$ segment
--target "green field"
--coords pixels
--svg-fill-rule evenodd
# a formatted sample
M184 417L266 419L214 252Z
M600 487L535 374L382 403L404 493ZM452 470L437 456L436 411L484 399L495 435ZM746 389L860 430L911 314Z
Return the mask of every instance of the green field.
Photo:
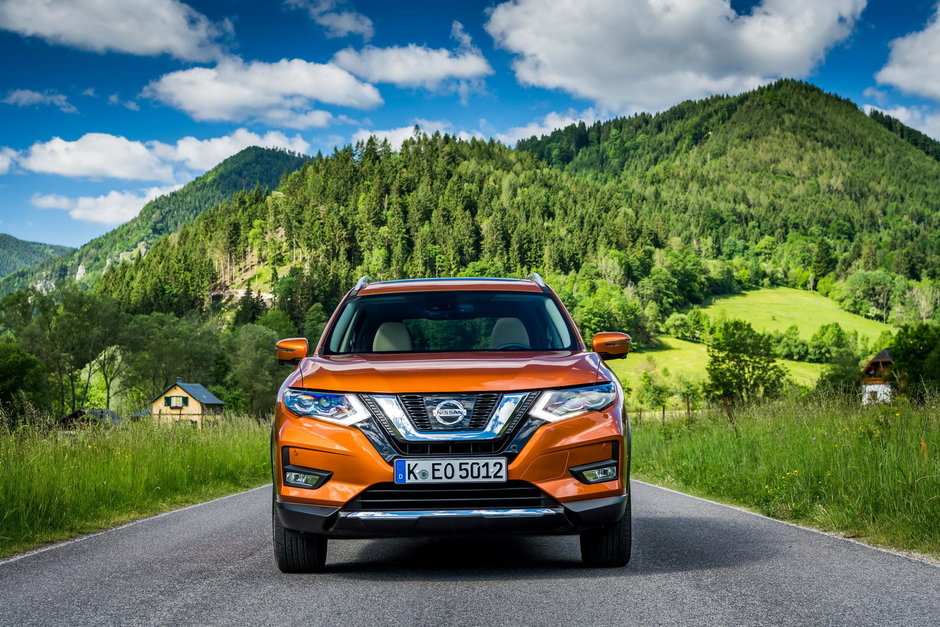
M219 423L199 429L183 426L157 425L145 420L110 429L94 428L65 433L50 428L25 426L9 432L0 426L0 556L198 502L256 487L270 480L268 444L271 426L247 417L227 417Z
M861 406L855 396L792 398L752 408L738 408L735 432L719 409L700 410L691 425L684 420L634 420L632 465L634 477L716 500L747 506L772 517L791 520L861 538L865 541L940 555L940 398L929 398L922 406L899 401L891 405Z
M840 310L835 302L814 292L785 288L764 288L717 300L701 310L714 320L721 317L745 320L761 332L782 332L794 324L798 327L801 338L808 341L823 323L836 322L847 332L855 331L867 343L873 342L885 331L894 330L888 325ZM706 380L707 350L704 344L694 343L667 336L660 336L662 346L633 353L625 360L612 361L610 365L626 386L636 390L641 373L647 371L675 384L680 377L696 381ZM824 364L780 360L794 382L807 387L814 386L824 368Z
M807 340L824 324L836 321L846 332L855 331L868 342L875 341L882 332L893 330L889 325L844 311L833 301L814 292L783 287L753 290L737 295L715 300L713 304L701 310L714 319L723 315L729 319L740 319L751 323L755 329L765 332L782 332L792 325L797 325L802 339Z
M668 372L666 378L674 381L680 376L691 380L700 381L706 380L707 350L705 345L664 336L659 339L665 346L661 349L632 353L625 359L612 361L608 364L625 384L635 389L641 373L646 371L663 376ZM778 360L788 370L792 379L800 385L813 386L824 368L823 364Z

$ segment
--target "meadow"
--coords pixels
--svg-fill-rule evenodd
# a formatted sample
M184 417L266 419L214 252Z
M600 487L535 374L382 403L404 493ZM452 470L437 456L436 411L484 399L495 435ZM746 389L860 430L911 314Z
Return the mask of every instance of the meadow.
M720 410L695 411L692 423L680 417L665 421L643 420L633 430L633 477L723 502L744 506L766 515L834 531L868 542L940 555L940 398L935 396L923 405L913 405L900 398L892 404L862 407L855 396L793 398L736 412L737 433Z
M801 339L809 340L822 324L836 322L847 332L855 332L869 343L876 340L882 332L893 330L889 325L853 314L841 309L834 301L815 292L784 287L755 289L729 297L716 298L714 302L701 310L713 319L721 317L746 320L757 330L763 332L785 332L792 324L797 326Z
M707 349L704 344L690 342L666 336L660 336L661 347L632 353L625 359L612 361L607 364L628 387L636 388L641 373L647 371L675 380L681 377L696 381L703 381L707 379L706 368L708 360ZM795 382L803 386L811 387L815 384L824 368L823 364L785 360L778 360L788 371Z
M258 486L270 480L268 453L270 426L245 417L228 417L200 430L189 426L162 426L143 421L113 428L95 427L65 433L34 422L11 431L0 428L0 556L180 507Z

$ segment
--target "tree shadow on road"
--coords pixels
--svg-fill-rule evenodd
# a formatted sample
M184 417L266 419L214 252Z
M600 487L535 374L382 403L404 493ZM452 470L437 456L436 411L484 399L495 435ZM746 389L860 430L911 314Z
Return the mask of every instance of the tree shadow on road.
M357 579L433 580L442 581L471 578L492 579L542 578L565 579L585 577L621 577L647 574L730 568L769 559L775 552L746 528L724 520L702 517L654 517L634 516L633 559L626 569L586 569L581 565L578 536L492 536L383 539L363 542L350 560L328 563L327 570L334 575ZM339 552L334 540L332 556Z

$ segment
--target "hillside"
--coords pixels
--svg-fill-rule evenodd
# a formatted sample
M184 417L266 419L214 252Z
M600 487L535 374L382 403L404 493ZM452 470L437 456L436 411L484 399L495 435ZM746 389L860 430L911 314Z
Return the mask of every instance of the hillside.
M275 149L250 147L230 157L178 190L147 203L135 218L69 253L48 259L34 268L15 273L0 282L0 295L41 282L68 279L91 284L100 277L107 266L123 259L131 258L138 252L145 252L161 237L174 232L209 208L217 206L238 191L254 188L274 189L286 173L298 169L306 157Z
M925 152L938 144L896 121L874 120L853 103L801 82L784 80L742 95L686 102L658 115L645 114L587 125L573 125L544 137L521 141L517 146L564 170L618 182L627 197L638 206L638 219L651 225L661 243L675 237L694 243L704 256L740 257L756 285L769 275L771 282L803 288L813 279L832 272L840 276L855 268L889 270L910 279L937 278L940 264L940 164ZM816 249L824 239L830 251L813 267Z
M760 289L717 299L709 306L702 308L703 312L713 319L721 317L748 320L756 330L763 332L785 332L792 324L798 328L800 339L809 340L822 324L836 322L847 332L856 332L867 344L877 340L881 334L893 329L888 325L850 313L839 308L835 302L814 292L782 287L770 289Z
M662 345L655 349L632 353L625 359L611 362L610 366L622 381L634 389L630 397L635 399L636 386L642 372L649 371L675 387L678 381L683 378L699 383L708 379L705 370L708 362L707 347L703 344L690 342L675 338L665 336L660 338ZM785 368L794 382L802 386L813 387L825 366L821 364L788 360L779 360L780 364Z
M33 267L45 259L65 254L73 250L69 247L27 241L21 240L7 234L0 233L0 277L3 277L17 270Z
M511 149L493 141L461 141L446 135L418 136L405 142L399 154L374 139L310 161L272 194L242 193L161 241L141 261L112 267L100 287L131 311L212 312L232 308L241 288L267 292L300 331L310 307L318 302L328 311L360 274L381 278L457 275L521 275L539 269L563 295L586 334L605 328L625 328L642 340L661 332L668 314L744 288L782 286L836 293L847 309L897 323L940 315L940 306L932 305L940 270L940 163L847 102L800 82L782 81L746 94L686 103L659 115L620 119L583 129L579 125ZM575 133L577 150L556 159L553 142L561 147Z
M838 323L845 332L857 334L862 344L859 357L866 358L884 346L875 346L883 333L895 331L892 327L842 310L833 301L814 292L783 287L752 290L739 294L719 298L699 311L713 321L723 318L747 320L756 330L765 333L785 333L791 325L797 328L799 338L808 342L823 324ZM632 354L625 360L613 362L612 368L624 382L638 382L641 372L648 371L677 389L681 379L699 382L706 380L707 346L699 341L693 342L669 336L661 336L657 345ZM787 370L791 379L799 385L812 387L820 376L826 364L780 359L779 363Z

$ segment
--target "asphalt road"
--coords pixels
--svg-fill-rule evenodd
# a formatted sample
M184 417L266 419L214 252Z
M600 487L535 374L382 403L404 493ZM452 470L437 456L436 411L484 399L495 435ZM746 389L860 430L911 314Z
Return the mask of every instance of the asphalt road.
M270 489L260 489L172 513L0 563L0 624L11 625L288 624L292 625L483 624L693 625L940 624L940 571L938 567L643 484L634 484L634 558L627 569L597 570L581 568L576 537L357 540L331 541L327 574L287 576L277 572L270 549Z

